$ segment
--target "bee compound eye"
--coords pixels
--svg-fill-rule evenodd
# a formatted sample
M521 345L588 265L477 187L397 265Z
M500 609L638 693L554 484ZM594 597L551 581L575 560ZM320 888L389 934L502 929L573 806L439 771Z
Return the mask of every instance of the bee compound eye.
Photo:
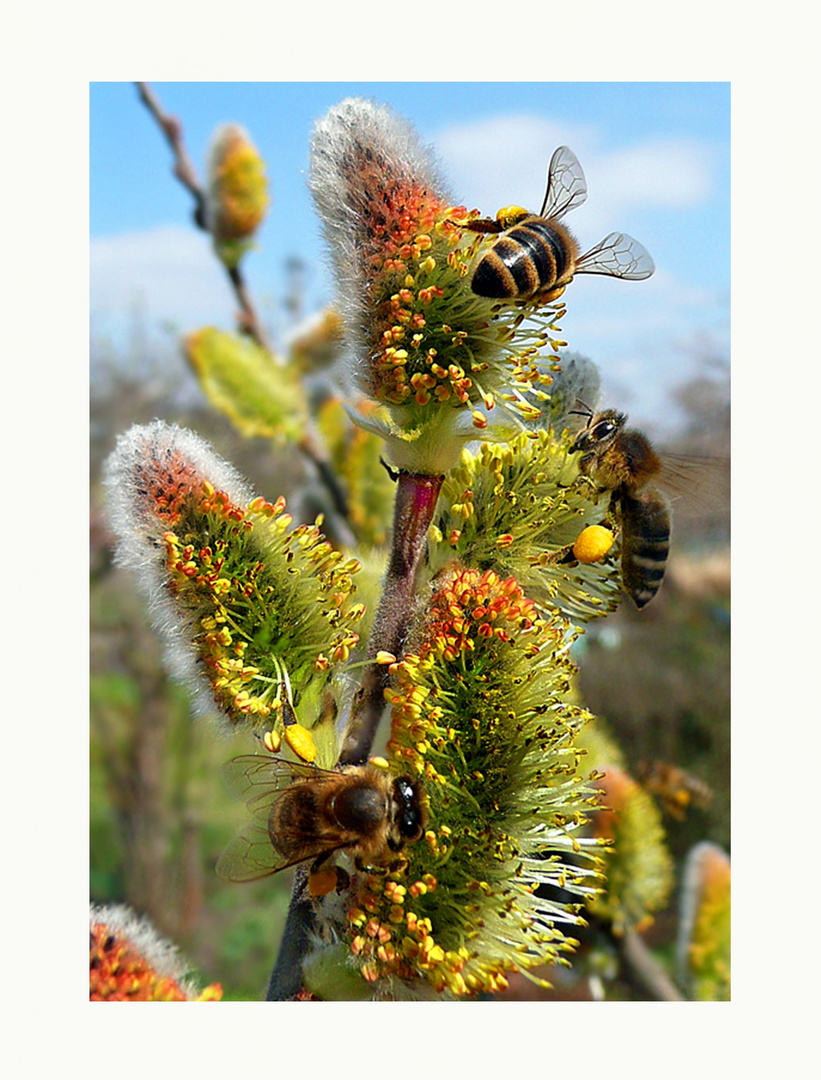
M395 783L395 791L399 809L396 822L398 830L404 840L413 842L421 837L423 830L423 816L417 789L411 781L401 776Z
M403 815L399 825L399 830L404 839L411 842L417 841L421 838L423 830L421 815L417 809Z

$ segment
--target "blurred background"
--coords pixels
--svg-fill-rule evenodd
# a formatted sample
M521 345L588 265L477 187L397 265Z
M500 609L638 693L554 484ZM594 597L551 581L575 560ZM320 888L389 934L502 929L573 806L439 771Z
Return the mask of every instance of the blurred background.
M659 596L641 613L624 603L616 615L590 627L576 649L584 703L607 723L632 773L645 761L662 760L685 769L714 792L709 806L664 819L669 848L678 866L692 844L708 838L729 851L729 432L729 84L286 84L157 84L152 84L163 106L183 122L186 145L202 178L206 145L217 124L230 119L246 126L266 162L273 202L254 249L243 264L258 310L275 347L333 299L305 181L311 126L330 106L352 93L386 102L412 121L436 151L454 200L491 215L510 202L539 208L550 154L561 142L572 146L588 175L589 199L568 221L585 249L614 228L632 233L652 252L658 270L652 279L637 285L585 277L573 283L562 328L570 349L591 358L602 371L602 404L623 410L663 448L699 460L692 485L674 497L674 536L667 576ZM171 154L129 82L91 85L91 897L96 903L126 901L180 945L207 982L222 981L227 999L262 997L291 891L286 875L241 887L217 880L212 867L245 812L224 793L217 773L223 761L253 748L239 739L217 739L206 723L191 723L185 694L165 678L160 651L130 578L111 567L111 543L100 499L100 467L120 431L157 416L196 429L268 499L297 496L311 481L301 457L261 439L244 439L208 404L181 353L179 336L206 324L234 329L235 305L223 271L191 220L192 198L171 175ZM649 933L659 950L672 949L678 899L677 890Z

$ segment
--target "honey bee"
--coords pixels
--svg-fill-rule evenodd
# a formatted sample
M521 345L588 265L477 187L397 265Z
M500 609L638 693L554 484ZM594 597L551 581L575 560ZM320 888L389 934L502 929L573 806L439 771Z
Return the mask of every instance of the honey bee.
M588 412L588 424L572 444L571 451L581 453L579 471L600 487L611 491L611 508L621 526L621 564L623 585L637 607L642 608L655 596L662 583L669 551L671 516L668 501L656 489L646 487L648 481L662 470L662 461L642 432L625 428L626 415L611 409L595 414Z
M645 788L659 799L664 809L677 820L683 821L687 810L692 804L705 810L713 799L713 791L709 786L683 769L668 762L656 760L641 762L638 767L638 775Z
M576 273L600 274L630 280L641 280L653 275L654 265L652 258L640 243L626 234L613 232L581 256L575 236L560 222L566 213L586 201L587 185L582 169L574 153L564 145L555 151L549 164L546 190L541 210L537 216L518 206L506 207L499 211L495 220L489 218L476 220L460 227L480 233L499 233L499 237L478 262L471 281L472 291L479 296L496 299L525 300L538 296L543 303L558 299Z
M245 755L228 762L222 769L226 783L235 795L244 799L254 815L222 853L216 868L218 875L232 881L248 881L263 877L312 858L310 874L315 875L333 852L347 850L353 857L358 870L382 874L403 864L400 854L405 844L419 840L427 823L422 788L408 776L395 777L371 765L349 766L333 770L262 755Z

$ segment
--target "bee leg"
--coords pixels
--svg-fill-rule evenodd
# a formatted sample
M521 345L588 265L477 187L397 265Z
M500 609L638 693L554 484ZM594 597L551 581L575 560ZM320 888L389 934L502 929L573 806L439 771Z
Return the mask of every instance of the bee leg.
M323 864L330 858L333 853L331 851L318 855L311 865L309 871L310 874L315 874L321 869Z
M605 515L604 524L613 531L616 536L620 531L620 517L618 496L614 493L611 498L606 516Z
M574 487L587 497L594 500L606 490L602 488L590 477L581 472L570 486ZM583 489L590 489L588 492Z
M380 457L380 463L384 468L390 478L394 483L398 482L400 474L400 470L395 469L387 463L383 457Z
M448 219L448 223L453 225L462 230L485 234L488 233L499 233L503 231L503 228L498 221L488 218L483 219L477 219L469 222L461 223Z
M376 876L385 876L389 871L388 867L384 866L372 866L361 861L358 856L355 860L356 869L361 872Z
M351 881L351 877L345 869L339 866L336 866L337 881L336 888L336 893L341 893L349 888Z
M573 549L573 545L568 545L568 546L556 552L551 560L557 564L577 564L578 560L574 554Z
M540 303L549 303L559 298L564 292L568 283L567 281L566 283L558 287L552 288L537 294L533 299L538 301Z

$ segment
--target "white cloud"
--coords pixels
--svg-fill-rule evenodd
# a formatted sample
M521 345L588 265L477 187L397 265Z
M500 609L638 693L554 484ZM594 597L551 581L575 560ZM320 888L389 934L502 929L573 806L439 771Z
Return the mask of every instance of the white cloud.
M597 133L591 127L566 125L524 114L513 114L446 128L435 138L435 145L453 185L454 197L493 215L500 206L515 203L535 209L541 205L549 160L557 145L569 145L577 155L585 171L590 193L587 204L573 213L573 224L581 223L584 234L620 228L619 216L637 208L668 208L675 211L706 201L713 189L713 163L710 148L694 140L681 138L651 140L609 152L601 150Z
M193 229L174 226L167 226L92 240L90 250L90 298L92 315L117 319L138 308L149 322L168 321L178 324L186 324L213 318L214 314L226 310L233 301L224 273L211 252L208 238Z
M676 209L697 205L710 197L713 185L711 158L708 148L691 139L669 139L644 143L592 159L591 170L595 176L599 203L613 209L629 208L635 205Z
M568 288L568 310L561 327L570 350L581 352L597 363L602 374L603 404L628 410L635 421L662 423L671 416L670 392L698 372L705 334L713 341L716 351L729 356L729 313L724 295L696 283L686 282L668 271L658 270L650 280L639 282L620 282L611 279L579 276Z
M513 203L538 207L543 199L548 164L555 147L570 144L579 155L594 142L594 135L591 129L563 124L524 114L493 117L444 129L435 138L434 144L457 200L491 215L501 206Z

